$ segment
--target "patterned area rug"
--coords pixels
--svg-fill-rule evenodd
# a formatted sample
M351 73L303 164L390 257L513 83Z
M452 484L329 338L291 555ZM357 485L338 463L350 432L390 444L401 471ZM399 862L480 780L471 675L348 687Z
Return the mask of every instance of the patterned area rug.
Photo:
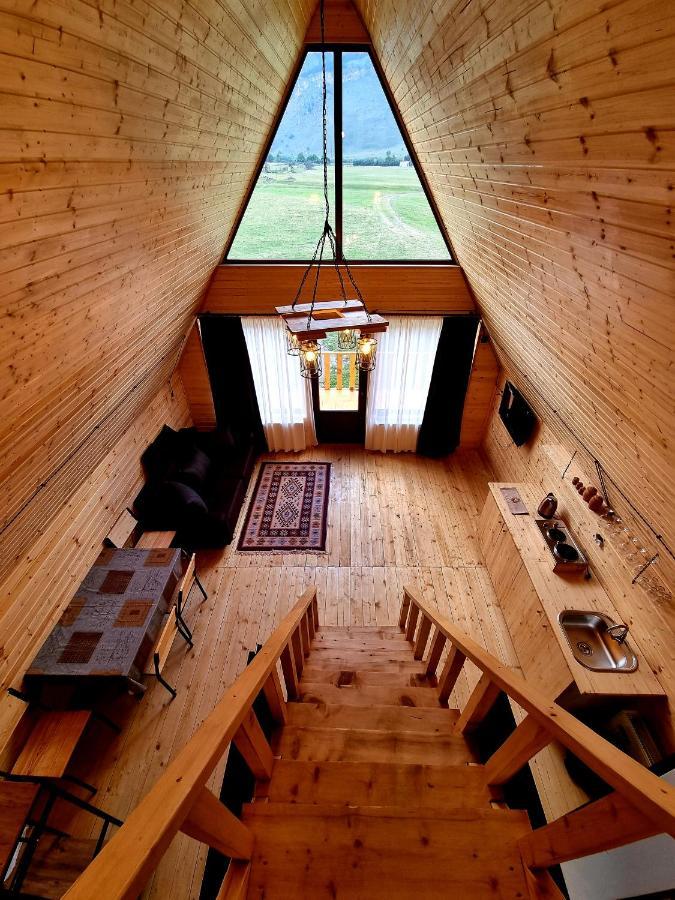
M315 463L301 462L263 462L238 544L238 551L325 551L331 463L325 462Z

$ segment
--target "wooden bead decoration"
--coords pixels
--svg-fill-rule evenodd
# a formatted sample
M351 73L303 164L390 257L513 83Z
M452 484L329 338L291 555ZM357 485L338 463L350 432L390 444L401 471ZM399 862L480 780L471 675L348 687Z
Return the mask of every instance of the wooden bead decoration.
M581 494L583 492L584 486L583 482L579 481L578 482L576 486L576 490Z
M606 508L603 499L601 495L596 492L590 499L589 503L589 507L594 513L602 514Z
M580 480L577 475L574 478L573 476L572 482L573 486L577 486Z
M589 502L591 498L597 494L597 489L591 485L590 485L585 488L582 496L584 501Z

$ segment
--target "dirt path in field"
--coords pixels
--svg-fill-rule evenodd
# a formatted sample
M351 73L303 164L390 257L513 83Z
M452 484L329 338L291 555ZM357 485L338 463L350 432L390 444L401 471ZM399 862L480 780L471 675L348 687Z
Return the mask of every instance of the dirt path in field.
M374 207L382 220L382 225L393 231L396 231L404 237L419 239L422 233L417 229L405 223L395 211L387 194L377 191L374 197Z

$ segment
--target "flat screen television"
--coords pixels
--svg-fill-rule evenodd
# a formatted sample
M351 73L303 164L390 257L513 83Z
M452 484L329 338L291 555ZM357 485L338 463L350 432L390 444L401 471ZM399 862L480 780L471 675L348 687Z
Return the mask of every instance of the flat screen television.
M499 415L517 447L523 445L529 438L537 421L535 414L519 392L510 382L506 380L499 409Z

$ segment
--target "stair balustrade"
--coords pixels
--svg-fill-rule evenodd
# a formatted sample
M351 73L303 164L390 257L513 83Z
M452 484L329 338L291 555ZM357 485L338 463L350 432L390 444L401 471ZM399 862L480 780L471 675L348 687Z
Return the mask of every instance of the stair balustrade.
M660 833L667 833L675 837L675 789L585 725L562 707L548 698L461 631L411 588L405 588L398 625L415 648L415 658L422 659L432 630L426 672L428 676L436 675L445 649L447 653L438 678L439 701L445 706L467 659L475 664L482 673L455 726L458 732L465 734L475 729L485 717L500 694L504 692L528 714L485 764L485 775L488 786L498 786L509 780L541 750L554 741L561 743L614 788L614 792L531 832L518 842L524 865L534 872L590 854L608 850Z

